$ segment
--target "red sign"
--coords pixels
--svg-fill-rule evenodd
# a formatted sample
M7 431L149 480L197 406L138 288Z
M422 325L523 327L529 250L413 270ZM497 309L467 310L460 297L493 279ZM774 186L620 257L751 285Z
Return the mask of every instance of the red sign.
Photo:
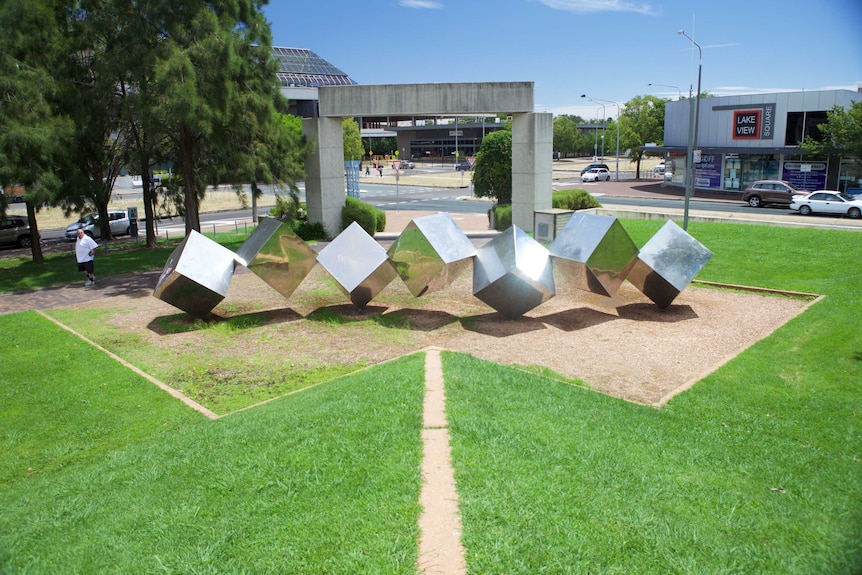
M760 139L761 121L762 110L744 110L734 111L734 128L733 139Z

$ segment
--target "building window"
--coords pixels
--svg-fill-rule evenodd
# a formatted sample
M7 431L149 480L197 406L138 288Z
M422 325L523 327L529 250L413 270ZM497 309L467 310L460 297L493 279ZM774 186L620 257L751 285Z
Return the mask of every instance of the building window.
M817 125L827 123L827 112L823 111L817 111L815 112L788 112L787 117L787 125L785 135L785 146L796 146L805 139L813 139L816 141L820 141L822 137Z

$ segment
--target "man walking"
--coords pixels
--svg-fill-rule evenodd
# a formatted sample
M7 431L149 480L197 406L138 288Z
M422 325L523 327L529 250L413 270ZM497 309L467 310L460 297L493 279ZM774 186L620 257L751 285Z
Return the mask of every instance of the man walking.
M77 237L75 251L78 269L81 272L86 273L88 280L84 286L91 286L95 284L94 269L94 256L95 250L98 246L94 239L87 235L81 227L77 231Z

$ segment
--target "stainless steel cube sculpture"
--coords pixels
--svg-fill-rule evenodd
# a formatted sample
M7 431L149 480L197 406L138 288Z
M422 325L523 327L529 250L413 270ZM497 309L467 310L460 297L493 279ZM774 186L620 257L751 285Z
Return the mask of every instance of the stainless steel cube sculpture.
M317 255L317 260L337 282L357 308L362 309L397 276L385 250L358 224L354 222L344 230L327 246Z
M636 262L627 278L634 285L661 309L667 309L673 301L713 256L712 252L672 221L668 221L641 249Z
M476 297L507 317L515 319L548 300L555 295L553 270L548 250L516 226L512 226L477 250L473 268L473 292Z
M439 213L413 219L387 251L389 258L398 274L415 298L427 293L431 293L447 287L470 265L471 259L476 253L476 248L458 226L448 213Z
M262 218L253 232L237 251L237 260L286 298L290 297L316 264L317 253L292 231L290 226L274 218Z
M204 317L226 297L236 262L234 252L193 230L170 255L154 290L154 296L196 317Z
M638 252L637 247L616 217L583 213L574 213L554 241L549 249L555 271L560 279L564 278L579 289L610 297L617 291L634 265Z

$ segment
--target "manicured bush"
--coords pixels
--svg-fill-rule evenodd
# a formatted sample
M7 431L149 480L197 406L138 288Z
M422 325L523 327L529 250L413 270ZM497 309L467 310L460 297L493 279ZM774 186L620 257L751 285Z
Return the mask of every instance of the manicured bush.
M552 196L552 207L556 209L578 210L601 207L601 204L594 197L584 190L579 189L567 190L554 192Z
M362 202L355 198L347 196L345 206L342 211L342 229L346 229L351 223L356 222L369 234L373 236L376 232L381 232L385 230L386 222L386 217L384 212L369 204Z
M493 228L498 231L502 231L508 229L512 224L512 204L501 205L497 204L489 210L489 218L493 223ZM490 217L493 211L493 218Z
M329 236L323 224L319 222L313 223L306 221L299 221L294 226L294 231L298 237L307 242L310 241L319 241L328 240Z

